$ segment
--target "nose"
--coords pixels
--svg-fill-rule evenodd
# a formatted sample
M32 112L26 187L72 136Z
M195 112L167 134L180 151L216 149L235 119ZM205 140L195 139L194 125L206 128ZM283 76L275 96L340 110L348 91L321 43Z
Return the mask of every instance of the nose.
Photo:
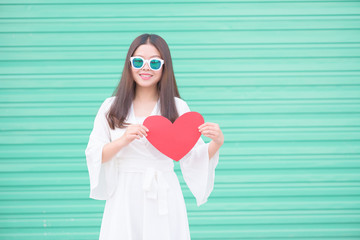
M145 61L144 66L143 64L143 69L145 69L149 70L150 66L149 68L149 61Z

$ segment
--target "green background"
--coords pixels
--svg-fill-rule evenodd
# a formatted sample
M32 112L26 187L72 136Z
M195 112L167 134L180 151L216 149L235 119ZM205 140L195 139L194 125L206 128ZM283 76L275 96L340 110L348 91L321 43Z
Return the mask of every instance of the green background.
M154 33L163 37L169 45L173 59L174 70L181 96L193 110L202 113L206 122L218 122L225 136L215 177L215 187L207 203L198 208L194 198L182 179L179 164L175 163L186 201L192 239L360 239L360 1L201 1L136 1L64 0L42 1L0 0L0 225L0 239L77 239L98 239L105 201L89 199L89 180L84 153L95 116L102 102L112 94L120 79L127 50L134 39L142 33Z

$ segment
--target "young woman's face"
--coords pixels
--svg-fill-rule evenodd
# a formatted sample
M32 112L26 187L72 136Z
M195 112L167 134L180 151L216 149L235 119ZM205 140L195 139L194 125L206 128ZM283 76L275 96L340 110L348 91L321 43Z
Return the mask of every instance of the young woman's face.
M164 65L161 66L160 70L156 71L151 69L148 63L149 62L145 63L141 69L136 69L132 67L131 68L133 78L138 86L145 87L152 87L158 83L158 81L160 81L162 73L163 67ZM154 57L161 58L160 52L157 49L157 48L150 44L143 44L138 47L134 53L132 57L137 56L143 57L145 60L149 60L149 59Z

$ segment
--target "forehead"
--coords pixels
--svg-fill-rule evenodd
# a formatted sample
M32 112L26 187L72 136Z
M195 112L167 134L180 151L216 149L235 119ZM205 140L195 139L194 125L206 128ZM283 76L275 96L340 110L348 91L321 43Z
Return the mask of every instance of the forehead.
M135 51L133 55L134 56L140 56L146 58L157 57L161 57L159 52L156 47L150 44L143 44L145 45L140 45Z

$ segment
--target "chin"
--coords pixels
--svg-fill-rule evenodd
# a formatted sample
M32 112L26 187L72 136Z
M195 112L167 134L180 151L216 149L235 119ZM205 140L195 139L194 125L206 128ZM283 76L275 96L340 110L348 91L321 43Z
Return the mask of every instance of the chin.
M157 81L153 81L155 80L149 81L141 79L137 79L136 81L137 85L141 86L142 87L150 87L157 84L159 82Z
M153 87L151 86L156 85L156 82L143 82L139 81L138 83L137 81L137 85L141 86L142 87Z

